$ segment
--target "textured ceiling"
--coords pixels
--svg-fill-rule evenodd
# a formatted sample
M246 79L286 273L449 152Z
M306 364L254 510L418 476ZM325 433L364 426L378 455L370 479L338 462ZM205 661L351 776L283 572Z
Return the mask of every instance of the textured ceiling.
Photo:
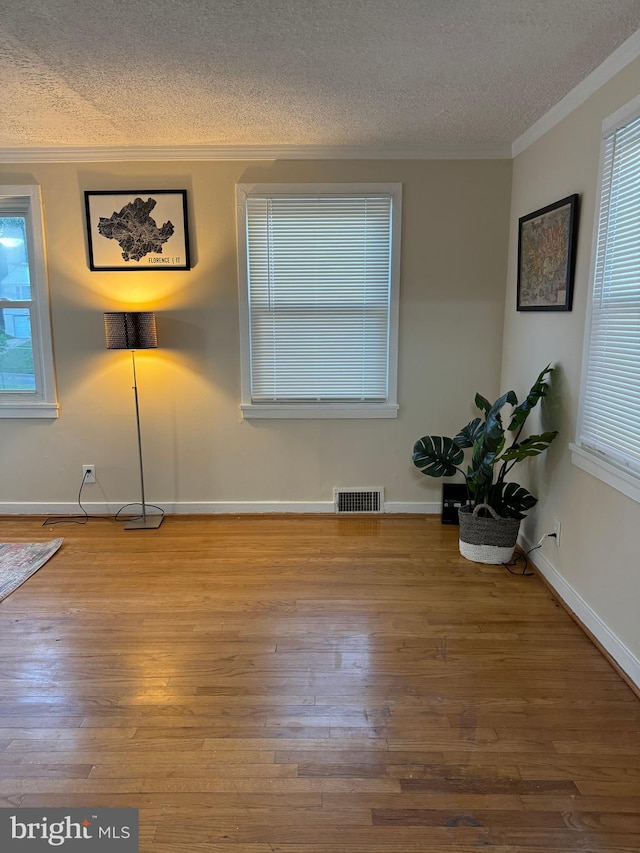
M0 0L0 148L28 146L292 145L407 146L511 143L640 27L640 0L129 0Z

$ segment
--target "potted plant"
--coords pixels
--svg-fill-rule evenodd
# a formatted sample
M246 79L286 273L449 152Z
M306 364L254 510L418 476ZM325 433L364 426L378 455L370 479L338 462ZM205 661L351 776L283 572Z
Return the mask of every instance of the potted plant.
M412 460L424 474L434 477L450 477L460 473L465 478L468 496L467 504L459 508L460 534L460 554L474 562L493 563L509 562L513 554L521 520L538 501L525 487L506 479L513 467L519 462L542 453L556 437L557 430L521 438L529 414L548 390L546 378L554 370L548 365L540 374L523 402L519 403L513 390L501 395L493 404L478 393L475 397L475 404L482 414L471 421L453 438L429 435L422 437L414 444ZM503 426L502 411L506 404L512 407L508 427ZM467 448L472 450L466 471L461 468Z

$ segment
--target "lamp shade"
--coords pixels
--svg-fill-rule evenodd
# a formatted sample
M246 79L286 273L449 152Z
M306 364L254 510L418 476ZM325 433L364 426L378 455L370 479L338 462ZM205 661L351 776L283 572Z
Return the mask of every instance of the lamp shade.
M107 349L143 349L158 348L157 338L155 314L151 312L104 312L104 319L106 342Z

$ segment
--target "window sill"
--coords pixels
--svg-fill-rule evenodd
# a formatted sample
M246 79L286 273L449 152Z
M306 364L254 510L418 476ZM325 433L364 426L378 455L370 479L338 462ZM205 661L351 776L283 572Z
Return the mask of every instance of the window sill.
M348 404L332 403L320 404L312 403L310 404L243 404L241 408L244 419L327 419L358 418L362 419L379 418L396 418L398 413L398 404Z
M620 468L608 461L583 447L573 444L569 445L572 455L571 460L574 465L599 479L634 500L640 503L640 478Z
M40 418L54 419L59 417L59 407L57 403L0 403L0 419L29 419Z

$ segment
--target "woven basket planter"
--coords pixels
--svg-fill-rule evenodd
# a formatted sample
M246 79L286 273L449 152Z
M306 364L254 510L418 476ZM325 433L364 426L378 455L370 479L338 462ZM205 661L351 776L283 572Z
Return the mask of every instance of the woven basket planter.
M464 506L459 508L459 549L462 556L471 561L481 563L498 564L509 562L512 558L516 543L520 525L520 519L504 518L500 517L492 508L485 504L480 504L472 510L470 506ZM485 510L490 513L490 517L478 515L480 510Z

